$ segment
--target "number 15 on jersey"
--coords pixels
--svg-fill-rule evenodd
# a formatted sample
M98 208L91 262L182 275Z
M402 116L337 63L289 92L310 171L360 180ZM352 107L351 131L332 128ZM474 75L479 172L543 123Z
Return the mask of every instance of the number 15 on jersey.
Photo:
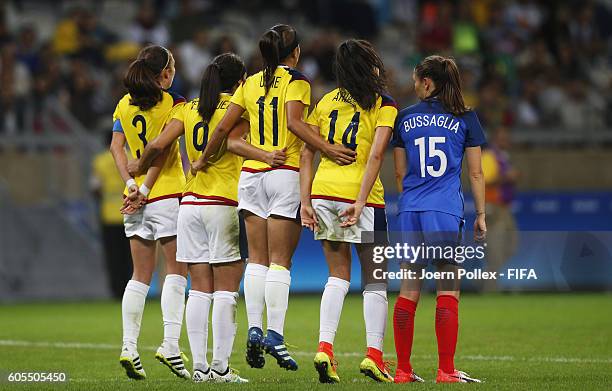
M437 144L441 144L446 142L446 137L435 137L427 137L428 141L426 146L426 137L421 137L414 140L414 145L418 147L420 168L420 174L421 178L425 178L427 174L432 177L441 177L445 172L447 168L447 157L445 152L441 149L437 149ZM434 158L438 158L440 163L438 168L436 169L434 165L427 165L426 163L430 158Z

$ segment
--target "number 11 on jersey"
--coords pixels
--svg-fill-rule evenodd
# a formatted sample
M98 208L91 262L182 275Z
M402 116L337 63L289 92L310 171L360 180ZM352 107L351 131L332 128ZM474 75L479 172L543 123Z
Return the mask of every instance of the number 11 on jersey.
M272 146L278 146L278 97L275 97L271 100L270 105L272 108ZM265 117L264 113L265 107L265 96L261 96L257 101L259 109L258 111L259 115L259 129L260 145L265 145Z

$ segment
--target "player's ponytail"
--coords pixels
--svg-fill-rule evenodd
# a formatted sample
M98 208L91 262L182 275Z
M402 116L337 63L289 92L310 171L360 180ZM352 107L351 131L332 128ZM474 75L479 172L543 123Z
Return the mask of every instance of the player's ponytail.
M236 55L232 53L227 53L216 56L205 70L202 77L200 91L198 107L198 112L204 121L209 122L216 109L222 92L231 92L234 87L242 80L246 73L246 69L243 61Z
M430 96L438 98L442 104L445 110L456 116L460 116L470 110L465 104L462 93L461 79L457 65L453 59L435 55L425 58L415 69L415 74L420 79L429 78L435 83L435 89Z
M341 43L336 53L334 67L337 83L340 93L347 102L355 101L362 108L366 110L370 110L375 107L378 97L386 92L386 72L382 61L370 43L364 40L350 39Z
M276 69L281 62L287 58L299 44L299 40L295 29L288 25L280 24L273 27L265 33L264 33L259 42L259 46L264 65L263 74L264 85L266 94L272 86Z
M461 80L458 68L454 60L450 58L446 58L444 61L445 73L447 77L446 83L442 87L439 95L447 110L455 115L461 115L468 111L463 98L462 91Z
M144 48L140 51L136 60L131 63L125 75L123 82L131 97L130 104L137 106L144 111L151 109L163 98L163 91L159 81L159 77L162 71L171 65L172 56L168 50L161 46L149 46Z

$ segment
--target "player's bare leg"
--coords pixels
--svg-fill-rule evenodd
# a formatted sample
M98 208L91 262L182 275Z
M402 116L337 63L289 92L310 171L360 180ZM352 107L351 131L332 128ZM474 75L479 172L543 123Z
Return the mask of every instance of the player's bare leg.
M297 363L289 354L284 342L284 327L285 317L288 306L289 289L291 280L290 274L291 260L299 239L301 227L297 220L278 216L271 216L268 220L268 245L270 268L266 276L265 299L267 311L267 334L264 343L264 350L276 359L280 367L289 370L297 370Z
M374 269L381 269L386 272L386 262L377 264L373 262L373 254L374 244L356 244L357 250L361 265L362 273L362 279L364 287L363 294L363 307L366 332L367 351L366 356L360 365L360 372L378 382L393 382L393 378L390 374L387 365L383 359L383 343L387 320L388 309L387 292L387 284L386 279L381 280L374 277Z
M422 264L406 263L402 263L401 268L405 273L416 277L403 279L401 283L400 292L394 308L393 323L394 321L394 338L398 363L394 381L397 383L420 382L424 381L414 371L410 362L414 333L414 320L422 286L422 280L418 277L426 266Z
M216 382L233 383L244 383L249 381L242 378L230 368L229 361L232 350L237 327L235 318L239 286L243 275L244 267L244 261L240 260L234 262L222 263L213 265L213 270L214 286L212 319L213 339L213 357L211 365L211 380Z
M248 240L249 260L244 273L244 292L248 323L248 333L246 353L246 360L249 365L254 368L262 368L265 364L265 360L263 352L263 314L265 303L265 282L269 267L268 241L267 228L267 220L245 210L241 212L243 213Z
M459 266L445 263L441 263L436 266L439 272L452 273L456 277L452 279L439 279L437 282L437 297L435 327L438 344L439 366L436 381L437 383L474 382L480 382L480 380L472 378L464 372L456 370L454 364L454 359L456 348L458 332L458 307L460 292L460 281L458 277Z
M210 368L206 357L207 351L208 331L210 307L212 303L214 286L213 282L212 267L207 263L189 264L189 272L191 279L191 286L185 312L187 332L193 361L193 373L192 380L195 382L207 382L210 378Z
M350 243L321 240L323 250L329 270L329 276L321 299L320 316L319 343L318 350L314 360L314 365L319 375L319 382L324 383L336 383L340 381L336 370L337 365L333 352L333 344L340 318L345 297L349 289L351 266L351 250Z
M164 327L164 339L162 344L157 351L155 356L160 362L168 367L172 373L181 378L188 379L192 376L185 368L183 358L184 354L180 350L179 345L179 341L182 325L185 306L185 293L187 282L186 278L188 265L184 263L180 263L176 261L176 236L160 238L162 250L164 254L166 269L166 275L162 290L161 299L161 304Z
M140 331L141 321L147 294L155 267L156 242L143 239L139 237L131 237L130 242L133 265L133 273L132 278L126 286L122 301L123 345L120 357L120 363L126 371L127 376L133 379L143 379L147 376L141 364L137 348L137 341Z

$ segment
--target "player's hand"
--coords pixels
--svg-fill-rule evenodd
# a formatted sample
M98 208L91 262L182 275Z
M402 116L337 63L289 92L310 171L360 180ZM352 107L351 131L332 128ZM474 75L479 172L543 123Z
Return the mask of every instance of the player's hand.
M474 223L474 240L477 241L484 241L486 238L486 234L487 230L486 226L485 215L484 213L477 215L475 220Z
M128 192L127 199L133 200L136 199L136 198L139 193L139 189L137 185L133 185L128 188Z
M286 148L284 148L280 150L276 150L268 152L266 154L265 162L271 166L272 167L276 167L280 166L284 164L286 160Z
M318 221L316 214L311 204L305 205L307 204L302 204L300 210L301 221L301 225L308 228L314 232L318 232L319 228Z
M135 213L146 204L147 198L142 193L138 192L133 198L127 197L124 199L122 208L119 210L123 214L130 215Z
M127 168L128 172L132 177L137 177L140 173L140 162L139 158L134 160L129 160L127 164Z
M202 160L203 159L199 159L191 163L191 168L190 170L192 175L196 175L198 171L205 171L206 165L207 167L207 162Z
M344 211L339 215L341 218L346 217L342 221L340 225L341 227L346 228L355 225L358 221L365 205L364 202L357 201L351 205Z
M357 153L341 144L327 144L326 148L323 152L334 162L339 165L346 165L351 164L356 161Z

